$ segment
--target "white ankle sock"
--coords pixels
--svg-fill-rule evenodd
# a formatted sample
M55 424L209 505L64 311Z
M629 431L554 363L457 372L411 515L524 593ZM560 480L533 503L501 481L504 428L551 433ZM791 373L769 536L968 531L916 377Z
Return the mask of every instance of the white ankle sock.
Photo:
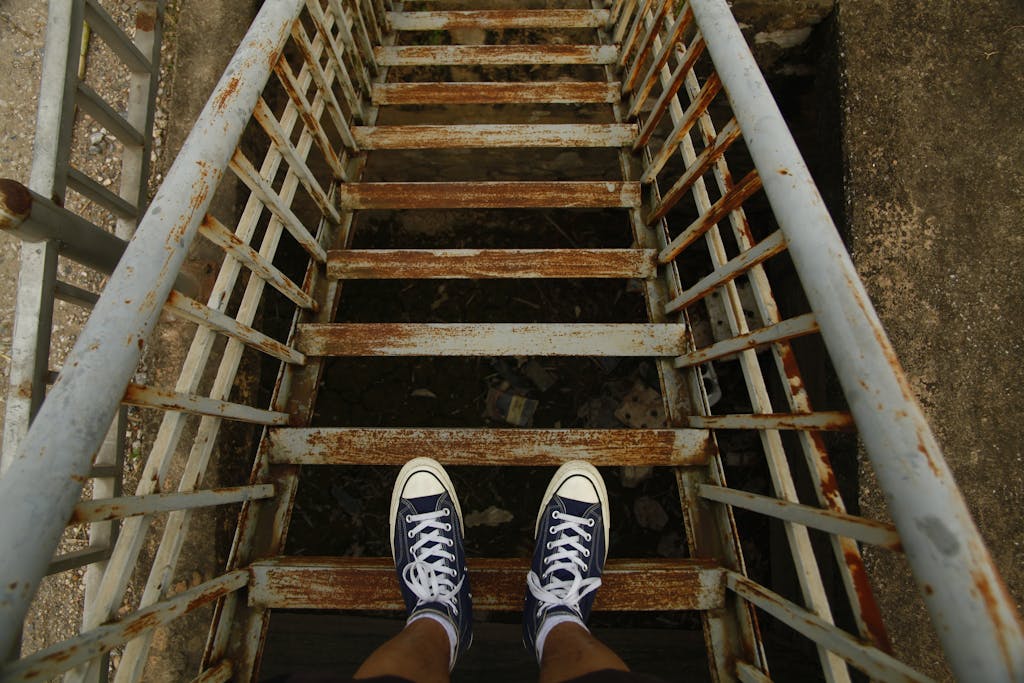
M563 623L573 623L577 624L589 633L589 630L580 618L575 615L565 614L556 614L544 620L537 634L536 641L536 653L538 662L542 661L543 653L543 648L547 637L552 629L556 626Z
M449 670L453 669L455 663L456 651L456 645L458 640L458 636L454 626L450 620L437 613L425 611L414 615L408 619L406 626L422 618L432 619L443 627L448 637L450 647Z

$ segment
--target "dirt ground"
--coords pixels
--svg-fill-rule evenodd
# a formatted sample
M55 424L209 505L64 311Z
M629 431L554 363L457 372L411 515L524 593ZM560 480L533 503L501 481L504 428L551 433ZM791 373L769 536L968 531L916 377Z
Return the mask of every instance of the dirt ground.
M849 243L856 263L984 537L1018 607L1024 595L1024 570L1019 551L1024 538L1024 410L1021 403L1024 374L1021 326L1024 316L1024 130L1020 126L1024 76L1024 6L1015 0L989 0L958 3L928 1L840 0L838 18L844 79L843 138L846 168L845 197ZM872 554L874 579L897 646L905 657L939 678L948 676L932 631L922 626L913 587L897 581L897 560L888 554ZM867 515L879 514L884 505L878 488L863 480L862 505Z

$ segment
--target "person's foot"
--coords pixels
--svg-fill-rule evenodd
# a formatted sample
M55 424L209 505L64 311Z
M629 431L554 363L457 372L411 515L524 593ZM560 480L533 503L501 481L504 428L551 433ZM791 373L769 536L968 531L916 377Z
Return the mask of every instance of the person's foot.
M607 490L597 469L583 461L573 461L563 465L555 474L542 500L536 526L536 545L531 568L527 576L527 589L524 608L524 645L541 659L544 641L552 628L560 623L571 622L584 626L589 617L607 555L607 542L609 531L609 510Z
M464 530L461 509L450 478L439 463L429 458L417 458L408 462L399 473L393 492L390 511L392 552L408 615L407 624L422 618L431 618L445 628L451 644L450 667L470 647L472 640L472 599L463 545Z

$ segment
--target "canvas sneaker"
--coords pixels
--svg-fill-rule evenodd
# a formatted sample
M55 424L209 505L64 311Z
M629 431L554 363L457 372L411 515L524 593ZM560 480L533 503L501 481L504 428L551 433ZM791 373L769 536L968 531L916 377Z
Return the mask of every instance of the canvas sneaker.
M450 667L454 667L457 658L470 647L472 639L472 599L463 545L464 531L462 513L451 480L441 465L433 459L420 457L410 461L400 470L393 492L390 511L392 552L408 616L407 623L423 618L431 618L445 628L451 645Z
M596 468L584 461L573 461L563 465L555 474L542 500L535 531L536 543L531 568L527 576L527 589L524 608L524 645L541 660L544 639L555 625L568 621L584 625L589 617L607 555L607 541L609 533L609 508L607 491L602 478Z

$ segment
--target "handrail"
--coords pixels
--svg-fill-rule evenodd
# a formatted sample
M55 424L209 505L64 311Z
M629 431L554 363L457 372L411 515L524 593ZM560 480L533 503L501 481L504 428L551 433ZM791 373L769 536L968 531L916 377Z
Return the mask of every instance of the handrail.
M953 670L960 680L1021 680L1024 676L1024 627L976 527L927 422L911 391L888 339L807 168L725 0L689 0L694 13L762 181L777 221L786 237L790 253L880 483L885 492L909 562Z
M0 481L0 498L6 505L0 524L0 630L0 652L9 652L18 636L21 623L89 474L92 456L99 447L163 307L220 180L269 77L273 62L302 6L301 0L280 0L264 4L191 131L65 363L61 374Z

